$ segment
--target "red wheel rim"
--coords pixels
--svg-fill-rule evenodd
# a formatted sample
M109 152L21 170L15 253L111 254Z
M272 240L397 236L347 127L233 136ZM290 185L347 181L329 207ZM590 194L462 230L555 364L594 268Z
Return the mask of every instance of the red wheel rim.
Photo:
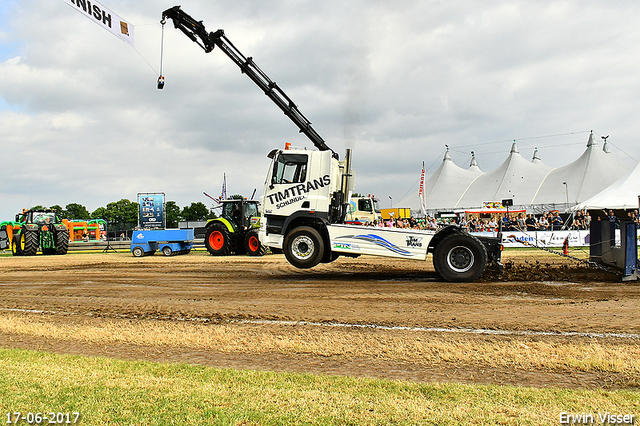
M257 237L253 236L252 235L249 239L248 244L251 251L254 252L258 251L259 247L259 241Z
M221 250L224 245L224 238L223 234L219 231L212 231L209 237L209 244L213 250Z

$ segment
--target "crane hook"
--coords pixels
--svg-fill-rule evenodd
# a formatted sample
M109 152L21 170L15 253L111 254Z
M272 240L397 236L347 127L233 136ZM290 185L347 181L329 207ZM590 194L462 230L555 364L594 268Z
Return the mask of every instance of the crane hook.
M163 15L163 19L161 21L162 26L161 45L160 69L160 74L157 81L157 88L161 91L164 87L165 83L165 79L163 75L163 62L164 40L164 33L165 23L166 21Z

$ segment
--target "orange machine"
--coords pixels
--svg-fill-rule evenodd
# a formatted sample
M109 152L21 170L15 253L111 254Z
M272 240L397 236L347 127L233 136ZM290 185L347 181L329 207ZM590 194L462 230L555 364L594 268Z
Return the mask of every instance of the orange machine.
M69 231L69 238L71 242L78 241L100 241L106 234L106 222L101 219L85 221L79 220L73 220L63 219L62 221L67 227Z

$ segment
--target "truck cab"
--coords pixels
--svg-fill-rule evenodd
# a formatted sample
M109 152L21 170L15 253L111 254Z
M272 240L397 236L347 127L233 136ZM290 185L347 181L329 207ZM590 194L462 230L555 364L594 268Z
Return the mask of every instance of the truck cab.
M342 221L345 197L341 191L341 177L345 161L339 161L331 151L314 151L298 148L293 148L287 145L284 150L273 150L268 156L272 161L267 173L263 193L261 198L262 216L260 239L265 245L278 248L283 248L283 239L289 229L303 224L320 227Z

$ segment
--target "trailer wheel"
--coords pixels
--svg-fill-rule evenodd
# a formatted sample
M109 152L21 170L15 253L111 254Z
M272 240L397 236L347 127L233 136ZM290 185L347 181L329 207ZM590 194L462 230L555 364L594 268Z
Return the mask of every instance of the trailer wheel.
M171 256L173 253L172 248L168 246L164 246L162 249L162 251L163 255L167 256Z
M287 260L294 266L298 268L310 268L315 266L322 260L324 252L324 243L322 238L316 229L310 227L302 226L295 229L289 233L285 239L283 248Z
M476 280L483 272L487 263L487 254L484 245L476 238L470 235L455 233L444 238L437 246L434 253L433 262L437 273L444 279L451 282L466 282Z
M207 249L211 255L219 256L228 255L230 254L230 239L228 230L224 224L220 223L214 223L206 231L204 242Z
M134 257L143 257L145 253L144 252L144 251L141 246L137 246L132 249L132 253Z
M265 256L267 248L260 242L257 231L249 231L245 239L245 246L247 254L251 256Z
M21 244L23 249L23 255L28 256L35 255L37 252L39 244L38 237L38 231L36 230L31 231L27 229L23 229L20 237L22 241L23 238L23 244L21 240Z

